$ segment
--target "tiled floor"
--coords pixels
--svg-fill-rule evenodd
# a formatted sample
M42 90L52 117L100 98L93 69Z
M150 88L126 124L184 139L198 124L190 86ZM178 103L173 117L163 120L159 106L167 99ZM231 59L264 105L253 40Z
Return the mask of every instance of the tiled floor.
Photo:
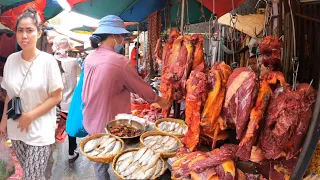
M48 167L47 170L46 177L51 180L94 180L96 179L94 174L93 163L80 153L80 155L79 159L77 159L75 163L71 164L68 163L68 141L66 140L63 144L57 143ZM170 173L168 170L160 179L166 180L170 179ZM109 170L108 170L111 177L111 180L115 180L117 179L113 174L111 166L110 166Z

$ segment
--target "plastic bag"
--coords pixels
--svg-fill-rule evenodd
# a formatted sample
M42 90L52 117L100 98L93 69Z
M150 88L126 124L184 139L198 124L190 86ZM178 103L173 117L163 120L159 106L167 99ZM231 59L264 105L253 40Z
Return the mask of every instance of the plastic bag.
M84 77L84 69L82 69L81 72L79 81L74 91L73 95L69 109L66 124L66 132L67 132L69 136L76 137L84 137L88 134L84 128L83 123L83 117L82 110L84 106L82 100L82 89Z
M0 180L6 180L12 175L15 173L15 168L14 164L10 151L9 147L6 145L6 141L4 138L0 138Z

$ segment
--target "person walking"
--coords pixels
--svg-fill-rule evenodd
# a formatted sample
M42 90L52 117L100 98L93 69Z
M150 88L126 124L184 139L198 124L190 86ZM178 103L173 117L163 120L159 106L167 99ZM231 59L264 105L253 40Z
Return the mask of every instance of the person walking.
M137 94L149 103L157 103L164 108L168 108L170 103L166 100L158 96L153 90L150 85L143 81L129 59L118 53L123 47L124 38L129 32L125 29L124 22L121 18L113 15L109 15L101 19L98 27L90 38L92 47L96 50L88 55L85 61L84 72L84 81L82 99L84 104L83 113L83 124L86 131L90 134L104 133L106 124L110 121L114 119L117 114L124 113L130 113L130 92ZM109 164L103 163L95 163L94 168L97 179L100 180L110 179L108 172Z
M42 32L41 20L37 11L33 8L27 8L23 14L18 17L16 27L16 34L17 42L22 50L18 52L11 54L8 58L4 68L4 74L1 86L8 92L5 101L4 112L0 126L0 133L2 137L7 137L12 140L13 149L23 169L23 180L40 180L45 179L45 172L52 149L52 146L55 142L56 112L55 106L61 101L63 85L58 65L54 57L48 53L42 52L36 48L36 43Z
M68 51L72 50L72 46L70 40L65 36L60 35L55 37L53 47L54 52L54 56L58 61L60 68L63 84L64 88L62 92L62 100L60 104L61 109L60 118L60 124L64 123L63 124L63 131L59 133L62 134L65 132L66 123L69 109L74 90L77 84L77 78L80 71L80 67L78 63L77 58L73 58L68 56ZM73 163L79 156L79 152L75 151L77 148L76 137L70 136L68 133L69 155L68 159L69 163ZM63 136L59 135L60 139L64 140Z

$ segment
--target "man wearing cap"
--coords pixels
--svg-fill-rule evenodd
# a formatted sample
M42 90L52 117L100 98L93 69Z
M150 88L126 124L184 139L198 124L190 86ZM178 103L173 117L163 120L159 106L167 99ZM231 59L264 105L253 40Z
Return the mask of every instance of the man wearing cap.
M83 124L86 131L90 134L105 133L104 129L107 123L115 118L116 115L122 113L130 113L130 93L134 93L137 94L149 103L157 103L164 108L169 108L169 102L163 98L159 97L147 83L143 81L129 59L117 53L123 48L124 38L129 32L125 28L123 20L115 15L110 15L101 19L98 27L90 38L91 42L91 46L96 50L87 56L84 68L84 81L82 99L84 104L83 113ZM111 179L107 171L110 164L100 163L95 163L94 166L96 176L98 180Z

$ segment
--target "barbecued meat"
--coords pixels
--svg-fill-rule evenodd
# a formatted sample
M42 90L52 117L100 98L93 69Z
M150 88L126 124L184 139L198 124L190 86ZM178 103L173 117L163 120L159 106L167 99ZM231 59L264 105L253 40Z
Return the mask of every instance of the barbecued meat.
M219 178L219 180L237 180L237 172L236 174L237 169L235 167L235 162L232 160L228 160L219 165L215 168L217 174Z
M201 172L206 169L210 167L213 167L221 164L229 160L235 160L236 157L235 154L238 148L238 146L236 145L230 144L226 144L221 147L212 151L211 150L211 155L209 155L209 157L203 160L200 160L195 163L191 166L191 170L195 171L196 172Z
M216 146L217 137L220 131L226 129L226 125L224 121L220 117L221 110L223 105L223 102L225 98L226 88L227 81L232 72L231 68L223 62L221 63L216 63L211 69L208 75L208 86L209 92L208 97L206 101L202 115L201 124L201 128L202 134L212 138L212 148ZM221 119L220 121L217 119Z
M188 153L184 155L181 154L183 157L173 162L172 167L173 172L172 173L172 179L189 179L202 180L206 180L211 179L209 180L228 179L236 179L237 170L235 167L234 159L235 157L234 155L237 149L236 145L227 144L223 146L219 149L216 149L211 152L207 153L197 151L197 152Z
M162 63L162 40L160 37L157 41L156 47L154 52L156 60L156 61L160 66Z
M315 89L311 87L307 84L299 84L296 91L292 91L289 86L277 88L274 93L270 101L267 113L266 120L266 124L264 129L259 139L261 148L265 154L266 159L277 159L281 157L286 157L286 159L290 159L297 155L300 149L305 135L307 131L308 127L312 114L312 109L314 102L315 104L316 93Z
M196 69L192 71L190 77L187 82L186 108L186 119L185 119L188 126L188 130L183 140L184 143L192 152L198 144L199 143L200 129L201 109L202 111L207 95L207 78L205 73L206 69L204 63L201 63Z
M269 67L270 69L274 71L278 71L281 70L281 50L282 44L278 37L274 36L267 36L267 37L263 39L264 40L260 42L259 47L260 52L261 56L259 58L260 62L262 62L263 63L265 67Z
M280 72L269 72L268 74L263 77L260 83L260 87L258 96L256 100L255 107L251 110L249 123L247 127L247 130L239 145L239 148L237 152L237 156L242 160L244 161L248 161L250 159L252 147L255 143L258 136L261 130L261 128L263 121L262 121L265 116L265 112L272 94L272 91L269 85L272 84L276 84L278 79L280 82L281 86L287 85L286 84L283 74Z
M227 122L229 126L236 129L237 139L241 139L248 123L250 112L254 105L254 99L256 95L257 89L257 80L256 75L253 71L246 68L238 68L233 71L228 80L226 96L223 108L223 113L222 117Z
M160 90L162 94L163 97L171 102L173 101L173 91L172 93L173 88L171 84L167 79L168 69L170 65L172 57L172 46L177 37L180 35L178 31L174 30L171 33L167 43L165 45L163 49L162 60L162 68L161 85ZM164 117L168 117L169 113L170 113L170 109L164 109L163 108L162 113Z
M185 90L186 86L185 86L191 70L193 61L194 51L193 45L191 41L192 40L190 36L188 35L184 35L186 36L179 36L175 41L173 44L172 51L172 58L169 67L169 71L167 74L167 78L171 83L173 86L174 91L173 92L173 99L177 101L180 101L184 99L186 91Z
M195 47L194 55L194 59L192 67L192 69L195 69L199 64L204 63L204 58L203 45L203 41L204 39L202 35L200 34L193 34L192 36L192 40Z

